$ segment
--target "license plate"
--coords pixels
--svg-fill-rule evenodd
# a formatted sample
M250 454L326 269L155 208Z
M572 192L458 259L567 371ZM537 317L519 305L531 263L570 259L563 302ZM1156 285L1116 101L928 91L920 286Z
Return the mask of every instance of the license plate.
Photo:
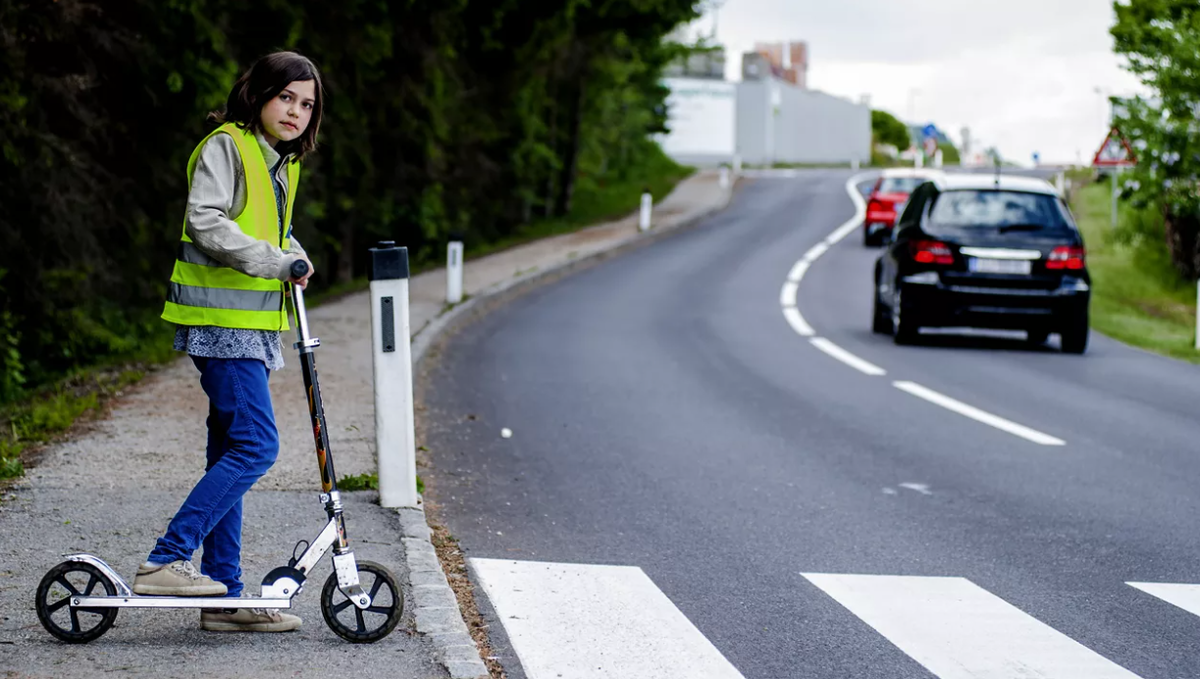
M1028 260L1012 260L977 258L969 258L968 267L971 272L979 273L1021 275L1027 275L1031 273L1032 263Z

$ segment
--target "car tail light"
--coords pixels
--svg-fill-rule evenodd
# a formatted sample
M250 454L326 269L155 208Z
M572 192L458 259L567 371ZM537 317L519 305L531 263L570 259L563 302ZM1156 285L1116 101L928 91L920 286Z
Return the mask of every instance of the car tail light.
M872 223L880 222L883 223L893 223L896 217L895 208L895 204L891 201L884 200L877 198L872 198L868 203L867 210L866 221Z
M954 257L948 245L940 241L918 240L911 243L910 248L914 261L923 264L950 265L954 263Z
M1085 251L1083 247L1077 246L1061 246L1055 248L1050 254L1046 262L1046 268L1050 270L1071 270L1076 271L1085 269Z

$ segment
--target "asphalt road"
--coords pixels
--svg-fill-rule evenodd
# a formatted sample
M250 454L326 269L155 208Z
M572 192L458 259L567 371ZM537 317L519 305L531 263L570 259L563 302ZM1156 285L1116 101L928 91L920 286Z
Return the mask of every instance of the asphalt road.
M803 573L959 577L1139 677L1200 677L1200 618L1125 583L1200 583L1199 437L1200 370L1093 335L1090 351L1080 358L1011 338L941 335L909 348L870 333L871 273L876 251L864 249L856 231L813 262L800 284L796 304L817 335L888 373L869 376L831 357L797 334L781 314L780 289L794 263L856 212L845 187L851 172L811 171L789 179L758 179L741 189L727 210L690 231L526 294L456 335L428 377L432 496L469 557L638 566L744 677L1101 676L1086 670L1020 674L1011 661L991 674L929 670L885 623L813 583ZM899 390L895 381L910 382L1065 442L1061 447L1040 445ZM497 646L514 677L523 675L499 625Z

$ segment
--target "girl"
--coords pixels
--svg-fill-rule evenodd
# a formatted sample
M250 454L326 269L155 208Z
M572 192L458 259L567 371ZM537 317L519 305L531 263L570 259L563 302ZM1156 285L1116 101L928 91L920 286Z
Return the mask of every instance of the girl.
M183 230L162 318L177 325L175 349L188 352L199 371L201 384L210 401L206 473L195 486L136 575L132 589L136 594L183 596L239 596L242 590L240 559L243 495L274 463L279 447L268 383L269 372L283 367L280 332L289 329L284 303L286 281L304 288L314 269L301 279L290 276L292 262L309 259L290 232L301 157L314 150L322 113L323 91L319 73L311 61L297 53L279 52L261 58L235 83L224 110L209 116L221 124L194 150L187 169L190 186ZM220 631L288 631L301 627L299 617L261 609L202 609L201 629ZM204 548L200 573L191 562L192 554L202 543Z

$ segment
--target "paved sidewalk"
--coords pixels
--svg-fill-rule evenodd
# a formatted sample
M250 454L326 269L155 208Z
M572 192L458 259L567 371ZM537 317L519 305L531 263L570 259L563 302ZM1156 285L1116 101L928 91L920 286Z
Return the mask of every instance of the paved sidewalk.
M305 625L299 633L278 635L226 635L201 632L196 611L123 610L106 636L83 647L60 644L41 629L32 605L40 577L67 552L86 551L98 554L129 579L203 470L207 403L190 360L178 360L151 375L116 400L107 418L90 425L73 440L53 446L0 501L0 677L134 676L187 677L311 676L338 671L361 677L478 677L483 664L464 641L461 617L445 615L449 589L429 545L422 511L398 513L378 507L374 491L344 493L349 537L358 557L388 565L406 586L406 612L401 624L386 640L367 646L348 645L327 629L319 611L320 588L331 569L327 557L316 569L296 603ZM259 579L272 567L285 564L297 540L314 538L325 521L298 359L289 348L286 368L272 376L271 385L282 451L275 466L246 497L243 575L250 595L257 593ZM311 327L323 343L316 356L338 478L375 471L369 296L364 291L310 311ZM538 275L685 224L726 205L731 191L720 189L715 171L685 179L655 210L655 229L649 234L638 234L635 216L508 250L465 263L464 290L474 301ZM446 321L443 269L419 275L411 281L411 326L418 339L417 356Z

